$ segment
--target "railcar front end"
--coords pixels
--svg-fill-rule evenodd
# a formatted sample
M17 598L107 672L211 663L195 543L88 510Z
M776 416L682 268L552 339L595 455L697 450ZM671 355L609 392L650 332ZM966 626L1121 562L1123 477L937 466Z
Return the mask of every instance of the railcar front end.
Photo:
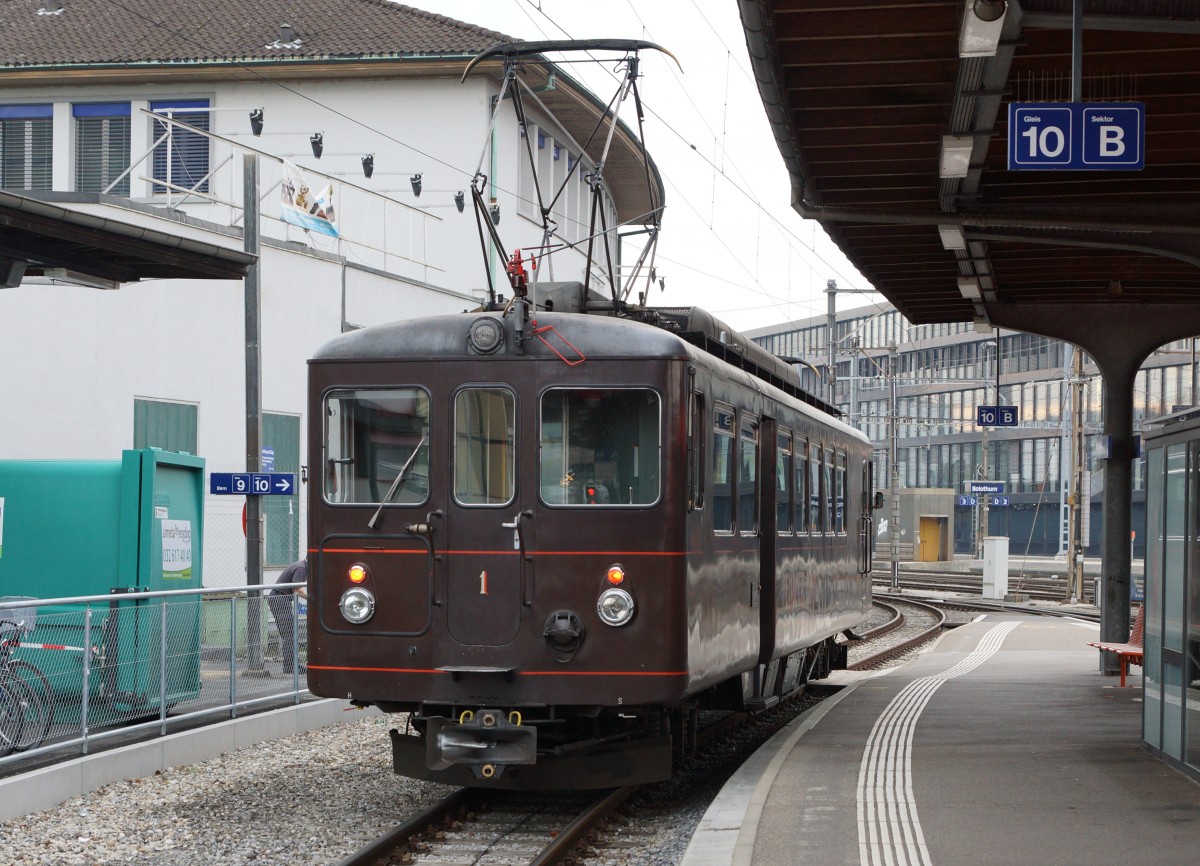
M308 678L313 693L412 714L409 731L393 733L394 766L402 774L452 783L517 787L599 787L669 778L672 766L667 708L678 702L688 686L686 618L681 616L685 578L681 483L670 455L679 450L683 361L670 357L675 341L651 328L596 317L544 315L518 353L511 322L482 313L397 324L348 334L328 344L310 364L312 466L320 468L310 487L310 557L312 565Z

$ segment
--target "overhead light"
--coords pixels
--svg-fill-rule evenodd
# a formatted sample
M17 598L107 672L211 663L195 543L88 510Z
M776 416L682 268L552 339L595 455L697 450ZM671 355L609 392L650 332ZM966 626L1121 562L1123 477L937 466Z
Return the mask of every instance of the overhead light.
M364 176L368 179L372 177L374 168L374 161L373 154L366 154L361 160Z
M320 159L323 152L323 133L317 132L310 137L310 143L314 157Z
M941 152L939 162L939 178L957 178L966 177L969 171L974 143L970 136L962 136L944 135L942 139Z
M966 240L965 235L961 227L957 225L949 224L951 225L938 225L937 229L944 249L947 250L966 250Z
M494 225L498 225L500 218L500 208L499 204L493 204L490 208L491 219Z
M458 212L463 213L465 206L465 197L463 191L457 191L454 196L454 201Z
M958 277L957 282L958 288L964 299L975 301L982 301L982 296L979 282L977 279L968 277Z
M997 52L1006 17L1007 7L1005 0L965 0L964 18L959 41L959 57L993 57Z
M260 136L263 130L264 116L264 110L261 108L255 108L249 113L249 117L253 136Z
M422 175L418 173L409 178L414 196L419 197L422 190Z

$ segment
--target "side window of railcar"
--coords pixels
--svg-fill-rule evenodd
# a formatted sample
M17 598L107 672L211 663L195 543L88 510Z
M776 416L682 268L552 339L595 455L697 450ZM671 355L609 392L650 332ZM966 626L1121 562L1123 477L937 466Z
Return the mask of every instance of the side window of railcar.
M660 494L661 438L660 396L651 389L628 388L624 389L552 389L543 394L541 402L540 449L540 496L547 505L583 506L650 505L658 501Z
M325 400L325 437L324 496L331 503L377 504L385 501L405 505L423 503L428 497L429 449L429 396L423 389L409 388L330 391Z
M823 532L824 526L821 516L822 508L821 470L822 452L821 445L812 442L809 458L809 501L810 511L809 528L812 533L817 534Z
M790 431L780 431L777 435L776 490L776 529L779 534L792 534L792 510L791 488L792 466L792 437Z
M834 517L835 511L834 505L835 493L833 484L834 468L834 454L831 448L824 448L822 455L822 490L824 498L824 506L822 518L822 527L825 532L830 533L835 531Z
M837 451L836 455L835 476L834 475L835 489L834 518L836 532L844 534L846 530L845 517L847 459L845 452Z
M743 414L741 418L739 442L739 463L737 472L738 510L736 521L739 530L746 534L752 534L758 531L758 480L757 475L758 453L758 420L754 416Z
M808 495L808 459L809 447L807 441L797 438L795 445L794 482L794 503L796 531L800 533L808 533L810 526L810 509Z
M513 393L504 388L486 387L470 387L460 391L455 395L454 470L454 498L463 505L502 505L511 502L514 494L516 453L515 430L516 402Z
M734 444L734 413L731 407L718 405L714 408L713 419L713 468L712 483L713 527L716 532L731 532L733 528L733 517L732 504L733 500Z
M706 464L705 459L705 445L707 438L705 400L703 393L693 391L690 395L687 438L688 456L688 479L687 483L688 511L702 509L704 505Z

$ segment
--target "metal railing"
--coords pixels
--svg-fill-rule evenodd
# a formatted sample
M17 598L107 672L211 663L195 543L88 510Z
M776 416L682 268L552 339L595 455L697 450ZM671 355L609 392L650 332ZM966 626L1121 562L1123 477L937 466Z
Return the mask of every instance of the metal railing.
M0 657L0 742L15 745L14 753L0 759L0 767L37 755L75 750L83 754L102 741L156 730L159 736L199 724L210 718L233 718L250 710L302 702L308 694L303 670L307 652L307 619L303 599L295 593L268 595L274 589L293 589L304 584L271 584L259 586L150 592L137 591L53 599L0 597L0 637L9 652ZM5 667L15 662L38 688L32 689L15 680ZM50 714L43 738L41 734L42 711ZM33 693L49 694L44 701Z

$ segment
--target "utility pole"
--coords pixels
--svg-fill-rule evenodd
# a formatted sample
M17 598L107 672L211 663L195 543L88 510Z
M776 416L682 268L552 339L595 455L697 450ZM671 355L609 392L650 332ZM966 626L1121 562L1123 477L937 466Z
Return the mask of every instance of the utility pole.
M260 261L256 260L249 268L244 280L245 344L246 472L257 473L261 465L261 378L260 355L261 330L260 313ZM259 218L259 168L257 154L246 152L243 156L244 250L256 255L260 253ZM258 495L246 495L247 584L253 586L261 585L263 576L262 497ZM261 677L265 672L261 642L262 593L250 593L247 602L247 617L248 675Z
M1083 500L1084 458L1083 361L1082 350L1076 349L1073 360L1071 382L1073 411L1071 429L1071 450L1072 472L1070 487L1068 522L1068 555L1069 595L1072 600L1083 599L1083 579L1082 508L1088 504Z
M897 435L898 431L897 402L898 348L893 342L889 347L889 460L891 515L889 526L889 542L891 565L891 575L890 586L892 590L898 590L900 521L899 474L897 459Z
M837 281L833 279L827 280L826 292L828 296L827 327L827 401L831 406L836 405L835 400L836 357L835 352L836 306Z

